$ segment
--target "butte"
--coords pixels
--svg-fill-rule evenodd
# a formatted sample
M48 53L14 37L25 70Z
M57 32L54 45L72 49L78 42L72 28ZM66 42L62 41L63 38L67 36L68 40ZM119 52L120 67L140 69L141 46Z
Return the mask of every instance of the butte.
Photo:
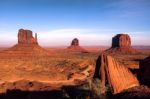
M74 38L71 43L71 45L66 49L70 52L75 52L88 53L88 51L83 48L79 45L79 40L76 38Z
M47 55L49 54L48 51L47 51L41 47L40 47L38 43L37 35L36 33L34 38L33 35L33 34L31 30L29 30L19 29L18 34L18 43L12 47L6 50L7 53L14 55L23 56L21 55L25 56L36 55L36 56L43 55Z
M108 49L103 52L110 53L125 53L125 54L129 53L133 53L134 54L139 52L135 49L131 47L131 39L129 35L127 34L118 34L112 38L112 44L111 48Z

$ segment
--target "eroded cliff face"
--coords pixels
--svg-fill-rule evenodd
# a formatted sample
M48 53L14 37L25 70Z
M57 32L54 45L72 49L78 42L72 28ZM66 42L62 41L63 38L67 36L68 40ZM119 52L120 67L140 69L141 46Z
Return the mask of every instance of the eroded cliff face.
M135 49L131 47L131 39L129 35L127 34L118 34L112 38L112 44L111 48L108 49L104 52L107 53L127 53L125 54L132 53L138 53L140 52Z
M100 78L101 80L101 84L102 84L104 88L106 84L106 80L107 80L111 88L112 93L115 94L120 93L125 90L136 86L139 86L139 83L136 77L132 74L130 70L111 56L107 55L103 55L103 54L98 58L96 67L95 71L94 78Z
M18 56L26 56L30 55L28 56L37 55L47 55L50 53L47 51L38 44L37 35L36 33L34 38L32 31L31 30L19 29L18 34L18 43L12 47L5 51L7 52L11 55Z
M146 58L140 62L140 67L138 75L139 79L141 83L150 87L150 56Z
M31 34L33 34L31 30L27 30L21 29L18 31L18 44L38 44L37 39L37 35L36 33L34 38L33 35Z
M129 35L127 34L117 34L116 36L112 38L112 48L119 47L124 47L128 48L131 47L131 40Z

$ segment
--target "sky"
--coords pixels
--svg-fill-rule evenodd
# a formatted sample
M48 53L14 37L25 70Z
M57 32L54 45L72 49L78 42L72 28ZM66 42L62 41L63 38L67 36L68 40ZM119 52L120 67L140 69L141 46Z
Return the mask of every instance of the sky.
M33 32L38 34L38 41L41 46L68 46L73 38L78 38L80 41L80 45L85 46L92 46L90 45L98 46L100 45L111 46L111 40L114 35L121 33L125 33L129 34L132 40L132 45L150 45L150 0L0 0L0 46L11 46L17 43L17 36L18 30L22 28L32 30Z

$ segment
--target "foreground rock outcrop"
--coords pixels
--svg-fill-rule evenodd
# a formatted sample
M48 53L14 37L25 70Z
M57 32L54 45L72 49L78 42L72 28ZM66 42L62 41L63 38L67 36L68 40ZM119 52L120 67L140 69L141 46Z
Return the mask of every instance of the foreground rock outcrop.
M116 95L112 96L111 99L150 99L150 88L146 86L139 86L135 87L128 89L125 91Z
M74 38L71 43L71 44L67 49L68 51L73 52L80 52L87 53L89 51L87 51L79 45L79 40L76 38Z
M150 87L150 56L146 58L140 62L140 66L138 76L141 83L142 84L146 85Z
M21 29L18 31L18 44L15 45L7 50L5 51L9 54L12 55L16 55L20 56L20 55L24 56L33 55L47 55L49 54L48 51L47 51L38 45L38 42L37 35L36 33L34 38L33 35L33 34L31 30L27 30Z
M116 61L118 60L116 60L112 57L108 55L103 55L103 54L98 58L95 70L94 78L100 78L101 80L101 84L102 84L104 88L106 84L106 77L111 88L112 93L115 94L121 93L123 91L130 88L137 86L139 86L139 83L136 77L130 72L128 68L121 64Z
M131 45L131 39L129 35L127 34L118 34L112 38L112 44L111 48L110 48L104 52L111 53L137 53L138 51L132 48Z

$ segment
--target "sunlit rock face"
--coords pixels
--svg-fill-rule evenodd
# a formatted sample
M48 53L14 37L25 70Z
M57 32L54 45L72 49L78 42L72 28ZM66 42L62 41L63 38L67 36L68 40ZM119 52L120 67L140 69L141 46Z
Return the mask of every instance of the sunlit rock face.
M38 44L37 35L36 33L34 38L32 31L31 30L19 29L18 34L18 43L12 47L7 50L8 53L9 51L10 55L16 54L13 56L31 56L36 55L34 56L39 56L44 55L42 56L49 55L49 52L43 48Z
M102 54L98 57L98 59L97 60L95 69L94 78L98 78L101 79L101 84L104 89L105 89L106 81L108 81L111 88L111 90L113 94L117 94L122 92L127 89L137 86L139 86L139 82L134 74L132 74L132 72L125 66L113 57L108 55Z
M37 39L37 35L36 33L34 38L33 35L31 34L33 34L31 30L27 30L21 29L18 31L18 44L38 44Z
M127 34L118 34L112 38L112 48L119 47L128 47L126 48L131 47L131 39L129 35Z
M131 47L131 39L129 35L127 34L119 34L115 35L112 39L112 44L111 48L108 49L103 52L107 53L111 53L113 54L120 53L125 53L126 54L131 53L135 54L136 53L141 53L139 51Z

